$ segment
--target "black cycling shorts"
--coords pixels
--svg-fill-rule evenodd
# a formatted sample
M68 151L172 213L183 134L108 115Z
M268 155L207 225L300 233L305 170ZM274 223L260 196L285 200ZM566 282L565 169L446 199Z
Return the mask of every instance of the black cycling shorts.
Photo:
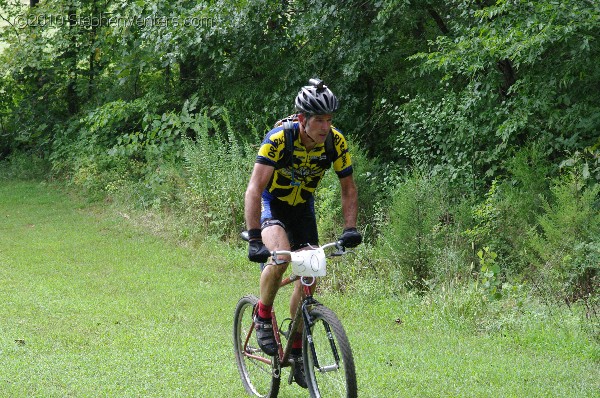
M308 244L318 247L318 232L314 208L314 199L305 203L292 206L287 203L274 198L270 198L263 196L262 201L261 226L263 229L271 225L278 224L283 226L287 232L292 250L296 250Z

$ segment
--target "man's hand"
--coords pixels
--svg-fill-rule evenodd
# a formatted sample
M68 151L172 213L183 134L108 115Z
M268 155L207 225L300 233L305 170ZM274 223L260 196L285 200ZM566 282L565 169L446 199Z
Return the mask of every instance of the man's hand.
M271 253L269 251L262 241L260 231L259 229L248 231L249 237L249 241L248 256L249 260L254 262L263 263L267 261Z
M343 233L339 238L339 240L344 247L351 248L355 247L362 242L362 235L358 232L356 228L352 227L353 228L348 228L344 229Z

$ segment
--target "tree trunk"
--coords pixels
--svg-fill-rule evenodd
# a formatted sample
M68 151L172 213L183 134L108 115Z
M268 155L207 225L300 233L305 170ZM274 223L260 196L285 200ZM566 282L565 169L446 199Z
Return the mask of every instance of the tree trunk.
M87 92L89 98L91 98L94 93L94 83L96 71L96 50L95 44L97 37L97 30L101 27L94 24L92 24L89 37L90 42L89 55L88 87ZM98 5L96 0L92 0L92 16L97 17L99 13ZM99 21L102 23L102 19L100 17Z
M504 97L509 97L509 92L510 87L516 82L516 76L510 59L504 59L499 61L498 61L497 65L499 70L502 72L504 79L503 83L501 87L501 95Z
M77 75L77 37L76 33L77 21L77 11L74 5L70 5L68 13L70 44L68 49L65 55L66 61L68 65L67 70L67 89L66 96L68 112L71 116L78 112L78 101L76 89Z
M428 5L426 8L431 17L433 18L441 32L445 35L449 35L450 31L446 25L442 18L439 14L433 7Z

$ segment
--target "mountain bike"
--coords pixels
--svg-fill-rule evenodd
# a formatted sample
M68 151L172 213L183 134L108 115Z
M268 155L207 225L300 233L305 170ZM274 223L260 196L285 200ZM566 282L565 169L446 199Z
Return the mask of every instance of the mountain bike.
M276 266L284 262L277 260L279 255L290 255L292 274L282 280L281 286L289 285L299 279L305 296L300 302L293 318L287 318L279 325L273 308L272 317L274 334L279 353L272 357L263 353L258 344L254 327L254 320L258 307L258 298L254 295L246 295L239 300L235 309L233 327L233 338L236 363L245 389L249 394L257 397L272 398L277 397L279 391L283 367L291 367L288 384L292 384L294 366L301 366L290 359L291 345L291 336L302 329L302 354L304 370L309 393L311 397L343 397L352 398L357 396L357 386L354 360L348 338L340 321L334 312L316 300L311 290L317 279L326 276L326 257L339 256L348 253L339 241L298 251L272 251L270 265Z

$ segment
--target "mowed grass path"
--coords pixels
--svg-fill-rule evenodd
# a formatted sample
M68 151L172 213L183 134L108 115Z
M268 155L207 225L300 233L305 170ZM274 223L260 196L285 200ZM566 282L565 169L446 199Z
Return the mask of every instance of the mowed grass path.
M44 183L0 181L0 397L245 397L234 361L231 342L232 312L240 295L257 291L258 276L254 265L245 261L245 252L211 240L195 248L181 247L147 233L120 216L85 205ZM322 300L337 312L349 333L356 359L361 397L600 397L599 350L578 328L574 319L532 314L519 330L493 334L466 333L444 321L438 309L416 298L383 299L360 293L341 295L327 294ZM306 391L282 383L280 397L306 397Z
M247 283L241 271L227 261L231 255L205 249L201 251L181 248L134 229L118 218L94 214L90 208L82 208L52 187L34 183L2 183L0 191L0 396L23 397L75 396L80 397L111 396L235 396L239 388L232 352L230 333L233 307Z

